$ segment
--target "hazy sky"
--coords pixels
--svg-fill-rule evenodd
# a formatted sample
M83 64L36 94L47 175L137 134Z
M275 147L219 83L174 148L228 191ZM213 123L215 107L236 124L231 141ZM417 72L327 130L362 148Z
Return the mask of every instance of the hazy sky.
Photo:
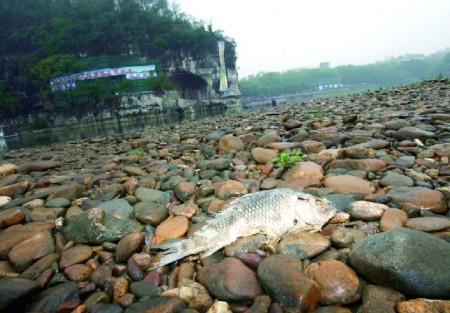
M211 22L214 30L223 30L225 35L235 40L237 44L239 78L260 72L281 71L303 67L317 67L320 62L329 61L332 67L345 64L365 64L408 53L418 53L429 54L450 47L450 0L279 0L275 1L263 0L172 0L178 3L181 11L207 23Z

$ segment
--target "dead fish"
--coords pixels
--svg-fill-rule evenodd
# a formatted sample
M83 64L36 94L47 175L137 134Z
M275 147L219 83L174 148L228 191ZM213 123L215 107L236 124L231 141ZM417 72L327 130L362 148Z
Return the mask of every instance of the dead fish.
M289 189L274 189L246 195L231 202L228 208L220 213L192 235L190 238L176 241L167 241L151 248L165 250L161 260L152 267L156 268L171 263L189 255L204 252L203 257L207 257L223 247L232 243L238 238L263 233L266 237L266 244L270 247L275 247L276 243L285 235L301 231L319 231L336 213L335 207L326 200L302 192Z

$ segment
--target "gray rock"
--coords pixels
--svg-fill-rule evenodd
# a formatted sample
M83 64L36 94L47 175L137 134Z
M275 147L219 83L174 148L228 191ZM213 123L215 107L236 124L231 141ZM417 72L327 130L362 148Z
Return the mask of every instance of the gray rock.
M79 299L78 290L78 285L74 282L66 282L45 290L36 295L32 300L26 312L36 312L51 313L55 312L59 305L66 301L74 299Z
M97 207L104 211L108 214L119 216L123 218L128 219L132 217L133 213L133 207L124 199L116 199L114 200L108 201L101 204Z
M418 139L423 141L427 139L434 138L435 134L432 132L428 131L415 127L404 127L400 129L394 134L394 138L400 141L403 140L413 140L417 138Z
M65 198L57 198L50 200L45 203L45 207L51 207L49 208L60 207L67 207L71 205L71 201L69 199Z
M9 278L8 277L0 279L0 310L4 309L8 306L7 311L11 311L15 310L18 312L20 311L19 307L21 306L20 300L25 298L31 295L40 289L40 285L34 281L22 278Z
M398 228L366 238L355 243L349 255L349 260L352 267L368 281L378 285L392 288L412 297L420 297L436 299L445 299L450 297L450 243L424 232L403 228Z
M132 282L130 286L130 292L136 296L138 298L147 297L145 296L152 298L157 297L161 294L162 290L161 288L151 283L143 282Z
M157 190L141 187L140 187L136 189L135 194L136 198L143 202L156 202L164 204L167 204L170 200L170 195L167 193Z
M412 187L414 184L414 180L409 177L405 175L402 175L394 171L388 171L379 182L381 186L385 186L406 187Z
M64 228L63 234L68 241L73 240L77 243L83 243L100 244L106 241L116 241L128 234L141 231L143 226L139 223L128 219L118 218L110 214L106 214L103 210L95 208L85 212L74 218L72 222Z

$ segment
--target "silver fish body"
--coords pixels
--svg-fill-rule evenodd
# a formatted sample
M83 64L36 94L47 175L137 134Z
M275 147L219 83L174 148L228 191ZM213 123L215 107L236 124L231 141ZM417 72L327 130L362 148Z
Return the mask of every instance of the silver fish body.
M262 233L266 236L266 243L274 247L280 238L288 234L303 231L319 231L325 223L329 221L336 213L334 206L327 201L302 192L289 189L274 189L246 195L231 202L228 208L220 213L192 235L190 238L173 242L169 241L152 247L152 249L160 249L165 250L161 260L153 266L153 269L170 263L189 255L204 252L203 258L208 256L227 245L233 243L237 238Z

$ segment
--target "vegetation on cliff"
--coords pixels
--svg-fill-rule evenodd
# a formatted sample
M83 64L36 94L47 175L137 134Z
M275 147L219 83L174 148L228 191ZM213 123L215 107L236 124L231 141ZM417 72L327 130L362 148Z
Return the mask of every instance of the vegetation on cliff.
M304 69L292 70L280 73L276 72L262 73L249 76L240 80L240 90L244 96L249 97L264 95L272 95L291 94L299 92L306 92L338 87L371 86L381 86L385 87L396 86L438 77L443 76L450 76L450 52L443 55L432 55L424 57L423 55L407 55L382 62L371 64L358 66L352 65L338 66L334 68L326 68Z
M219 31L213 31L211 25L206 25L187 16L165 0L1 0L0 5L1 44L0 49L0 92L8 95L8 101L0 101L0 116L28 111L38 102L47 103L55 103L55 95L50 91L49 78L75 73L81 70L91 70L96 68L83 68L75 61L87 57L92 57L104 55L144 57L148 59L158 60L174 51L182 50L199 55L217 51L217 40L225 40L230 43L227 57L234 60L234 42L226 37ZM94 90L101 91L106 85L92 80L84 84L82 93L88 93ZM150 83L150 87L159 88L169 85L167 81L160 78L157 85ZM96 94L104 96L104 91Z

